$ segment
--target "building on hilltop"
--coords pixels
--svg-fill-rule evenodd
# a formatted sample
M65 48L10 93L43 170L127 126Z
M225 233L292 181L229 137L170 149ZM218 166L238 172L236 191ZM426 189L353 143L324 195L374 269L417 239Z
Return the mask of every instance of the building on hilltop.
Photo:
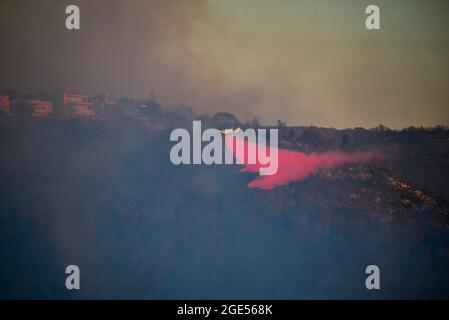
M10 105L9 96L7 95L0 95L0 109L4 112L8 114L10 111Z
M44 116L49 114L53 112L53 104L51 101L36 99L31 99L29 100L16 100L12 102L11 107L11 113L16 114L20 114L31 115L37 117Z
M73 115L80 116L91 116L95 115L93 108L93 104L89 102L89 97L86 95L68 94L64 94L63 99L64 109L69 113Z
M91 102L93 106L93 109L96 114L102 114L107 111L107 109L111 107L111 106L115 106L115 101L110 97L112 96L108 93L104 94L98 94L89 98L89 102Z

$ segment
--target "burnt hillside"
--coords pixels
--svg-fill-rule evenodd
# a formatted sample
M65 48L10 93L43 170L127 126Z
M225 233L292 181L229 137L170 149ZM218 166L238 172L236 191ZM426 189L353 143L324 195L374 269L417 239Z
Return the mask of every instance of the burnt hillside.
M309 127L281 128L281 146L311 152L339 149L353 151L376 147L388 151L389 157L379 162L360 165L345 165L329 171L322 171L301 182L289 184L269 191L249 189L245 186L254 176L238 172L238 166L173 166L169 160L171 122L158 126L127 116L99 119L72 119L13 117L2 116L0 120L0 241L1 245L0 294L2 298L249 298L448 298L449 292L448 168L448 131L442 129L397 131L381 130L339 130ZM65 267L76 263L81 269L83 290L73 293L64 289ZM369 264L378 264L382 273L382 291L374 292L366 291L364 268ZM220 121L231 119L225 114L205 119L206 126L221 126ZM180 116L175 121L189 127L189 123Z

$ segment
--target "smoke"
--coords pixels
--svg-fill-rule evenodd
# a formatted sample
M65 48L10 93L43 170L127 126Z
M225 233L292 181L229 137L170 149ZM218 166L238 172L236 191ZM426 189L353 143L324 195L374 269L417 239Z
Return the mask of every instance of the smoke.
M80 11L81 28L77 31L69 31L65 29L65 6L71 4L64 1L53 0L31 1L7 1L0 1L0 33L2 40L2 51L0 55L0 68L2 72L0 79L0 86L10 89L51 89L56 87L89 93L108 92L118 96L148 97L153 91L159 100L170 105L193 103L198 101L192 97L192 92L200 92L207 82L217 83L214 78L219 77L219 71L195 54L192 48L192 34L205 25L213 27L211 8L207 0L191 1L172 0L166 1L146 1L142 0L124 1L117 0L77 1Z
M225 110L237 111L240 105L253 105L259 103L261 89L257 87L230 84L224 79L223 66L197 48L195 38L203 32L217 36L226 25L226 21L216 12L214 3L206 0L189 1L175 0L162 1L152 0L98 0L94 1L80 0L76 2L80 9L80 31L69 31L65 29L65 6L71 3L57 0L25 1L2 0L0 4L0 37L2 41L2 49L0 53L0 88L20 90L29 89L45 90L59 88L90 94L108 92L117 97L126 96L146 98L151 94L161 103L168 107L191 106L202 112ZM248 110L247 117L252 113Z
M266 190L270 190L288 183L301 181L321 170L329 170L338 166L350 163L362 163L381 159L383 156L381 152L377 151L369 151L350 153L340 151L328 152L321 154L312 153L308 154L302 152L283 149L278 149L278 169L276 173L272 175L260 175L248 184L248 188L257 188ZM238 138L229 135L226 139L227 149L233 154L235 158L241 162L245 166L239 171L244 172L259 172L260 167L265 167L268 165L262 165L258 158L255 164L248 163L248 150L258 150L258 146L253 142L245 140L242 148L233 148L233 142ZM267 147L267 155L272 156L273 152L271 147Z

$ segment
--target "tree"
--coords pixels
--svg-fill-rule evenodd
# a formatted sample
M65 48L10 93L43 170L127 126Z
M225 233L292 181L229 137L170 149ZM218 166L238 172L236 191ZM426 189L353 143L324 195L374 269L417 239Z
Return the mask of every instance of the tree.
M285 121L283 121L279 119L277 121L277 127L280 128L285 128L287 126Z
M260 126L260 125L259 121L257 117L256 117L252 120L251 125L251 127L254 128L259 128Z

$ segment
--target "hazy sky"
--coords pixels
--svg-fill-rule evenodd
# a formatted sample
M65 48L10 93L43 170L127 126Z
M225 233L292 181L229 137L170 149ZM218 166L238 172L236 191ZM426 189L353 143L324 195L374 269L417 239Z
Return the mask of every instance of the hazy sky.
M44 89L59 87L90 93L109 92L116 96L148 97L153 90L158 100L170 107L188 105L202 112L230 111L244 120L257 116L263 124L283 119L289 124L331 126L336 127L375 126L380 123L393 128L449 124L449 1L403 0L386 1L340 0L315 1L311 0L191 0L156 1L110 0L72 1L54 0L26 1L0 0L0 87L15 89ZM81 11L81 31L65 30L65 5L78 4ZM381 9L381 31L365 30L365 7L376 3Z

